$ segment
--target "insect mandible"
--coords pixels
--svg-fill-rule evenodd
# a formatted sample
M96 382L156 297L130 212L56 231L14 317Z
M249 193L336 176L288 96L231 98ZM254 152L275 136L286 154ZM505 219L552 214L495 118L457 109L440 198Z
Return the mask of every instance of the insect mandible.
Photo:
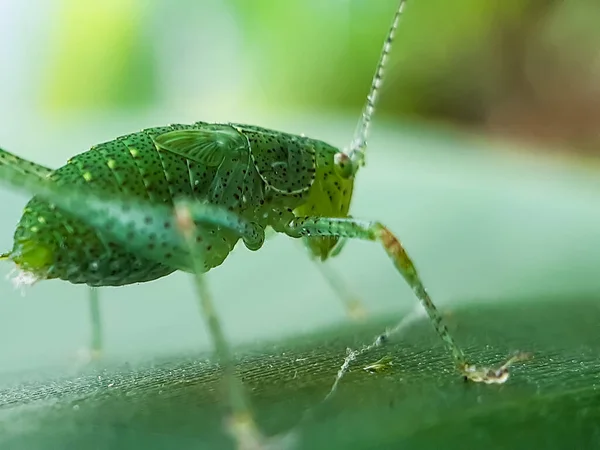
M210 296L202 274L222 264L240 240L251 252L261 249L268 228L304 242L313 256L323 261L338 253L345 240L360 239L378 243L414 292L450 353L459 372L466 378L475 382L502 383L508 378L508 363L495 368L478 367L470 363L449 332L402 244L388 228L379 222L353 218L349 214L355 178L365 163L365 153L372 118L383 78L384 68L406 0L401 0L383 47L361 117L350 145L342 150L320 140L244 124L203 122L150 128L102 143L72 158L63 167L53 170L23 159L4 150L0 150L0 182L33 194L16 228L12 250L0 256L15 263L25 280L43 280L56 278L95 287L125 285L158 279L179 270L196 274L204 311L218 356L230 366L229 348L210 302ZM248 417L233 375L230 380L230 400L238 417Z

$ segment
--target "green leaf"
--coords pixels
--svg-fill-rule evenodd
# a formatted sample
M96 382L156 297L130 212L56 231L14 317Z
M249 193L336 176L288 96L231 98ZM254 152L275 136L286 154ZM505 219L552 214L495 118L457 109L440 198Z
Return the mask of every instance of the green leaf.
M330 402L323 403L349 347L356 348L393 323L393 319L377 320L359 327L349 325L314 335L244 349L239 359L239 370L250 393L260 427L269 435L296 429L303 449L453 449L478 448L495 449L570 448L577 442L581 448L593 448L600 443L600 393L597 388L600 370L600 351L597 328L600 318L600 305L596 298L536 299L523 298L516 302L501 301L499 306L469 307L453 311L451 322L460 341L466 343L472 360L481 363L494 361L517 348L534 352L536 358L515 368L506 385L465 384L452 369L450 360L427 321L416 322L400 339L354 360ZM0 447L13 449L86 448L152 449L165 448L233 448L223 425L222 387L218 368L197 355L149 363L91 369L81 377L45 378L17 384L0 389ZM384 372L368 373L363 367L391 354L394 363Z
M239 353L239 366L261 429L271 436L297 427L302 449L441 448L529 449L596 448L600 436L597 387L600 370L599 310L597 225L600 217L600 176L590 164L580 168L485 151L486 143L430 132L422 133L411 128L411 133L387 132L372 147L368 169L362 173L353 215L384 222L399 233L421 270L432 294L444 313L450 308L450 327L475 364L497 363L515 350L534 352L534 359L513 368L511 378L502 386L464 384L455 374L449 358L427 320L417 323L398 339L353 361L330 402L322 404L349 348L358 349L395 322L396 317L260 345ZM181 274L160 283L108 290L105 320L109 325L107 355L130 364L105 365L79 373L38 370L45 361L55 362L88 338L78 327L85 323L84 291L61 283L46 283L31 294L40 296L39 303L26 303L7 288L3 310L3 371L0 377L0 448L18 449L144 448L233 448L223 426L225 404L218 368L206 361L207 354L173 355L174 348L200 349L204 335L200 317L185 312L194 309ZM340 317L338 305L311 269L293 265L302 255L285 251L281 240L282 253L240 252L238 262L210 273L217 305L231 339L238 344L268 327L272 337L313 329ZM397 311L415 301L399 278L392 275L386 255L369 245L352 245L339 256L352 289L368 303L368 310ZM393 364L383 372L369 373L363 368L391 355ZM143 351L155 355L169 348L168 359L135 361ZM35 372L9 374L8 370L34 365ZM181 319L176 326L167 324L170 312Z

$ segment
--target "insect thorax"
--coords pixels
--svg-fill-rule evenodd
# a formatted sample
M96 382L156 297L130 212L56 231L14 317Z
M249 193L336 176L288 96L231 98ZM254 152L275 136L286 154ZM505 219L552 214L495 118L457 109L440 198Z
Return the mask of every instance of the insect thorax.
M335 155L341 153L338 149L322 141L247 125L233 125L247 137L251 151L251 157L265 186L267 210L272 213L265 224L284 232L289 219L294 216L347 217L353 190L353 178L336 164ZM316 256L322 259L326 259L339 240L333 237L319 237L315 236L306 240L309 249Z
M339 176L334 167L335 148L320 141L250 126L229 124L208 124L200 122L192 125L175 125L148 129L101 144L73 158L49 176L53 182L78 189L90 189L108 195L123 195L154 203L172 204L178 196L203 200L230 210L263 227L270 226L281 232L293 214L346 217L352 192L352 181ZM167 275L177 269L161 261L143 259L107 237L103 230L94 230L80 220L62 212L46 202L34 197L28 204L16 230L11 258L24 270L32 272L39 278L60 278L76 283L95 285L121 285L152 280ZM240 237L236 232L204 226L207 264L209 269L220 265L235 246ZM335 240L315 238L310 245L314 253L321 256L326 255L335 244Z

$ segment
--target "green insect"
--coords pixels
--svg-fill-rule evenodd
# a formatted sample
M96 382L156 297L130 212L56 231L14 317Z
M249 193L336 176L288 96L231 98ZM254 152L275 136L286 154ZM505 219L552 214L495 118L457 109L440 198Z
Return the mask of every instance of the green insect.
M348 149L342 150L319 140L248 125L229 123L198 123L150 128L100 144L72 158L62 168L51 170L4 151L0 151L0 182L33 194L15 231L13 249L1 257L15 262L24 281L60 279L96 287L125 285L158 279L179 270L195 274L204 312L217 353L229 371L230 401L239 426L252 423L239 383L233 374L229 348L221 330L202 274L222 264L240 240L251 252L260 249L269 230L303 240L313 257L324 261L338 253L346 239L361 239L378 243L415 293L452 356L457 368L466 379L488 383L503 383L508 377L508 363L498 369L478 368L469 362L448 331L400 241L382 223L352 218L349 213L355 179L364 159L370 125L382 79L384 67L405 2L401 0L387 36L355 136Z

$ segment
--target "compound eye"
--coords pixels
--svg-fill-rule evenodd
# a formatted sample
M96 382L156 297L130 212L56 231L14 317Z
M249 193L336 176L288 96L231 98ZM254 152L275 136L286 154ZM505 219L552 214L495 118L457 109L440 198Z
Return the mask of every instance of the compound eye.
M342 152L339 152L334 155L334 161L336 173L341 177L345 179L350 178L353 174L352 162L348 155Z

